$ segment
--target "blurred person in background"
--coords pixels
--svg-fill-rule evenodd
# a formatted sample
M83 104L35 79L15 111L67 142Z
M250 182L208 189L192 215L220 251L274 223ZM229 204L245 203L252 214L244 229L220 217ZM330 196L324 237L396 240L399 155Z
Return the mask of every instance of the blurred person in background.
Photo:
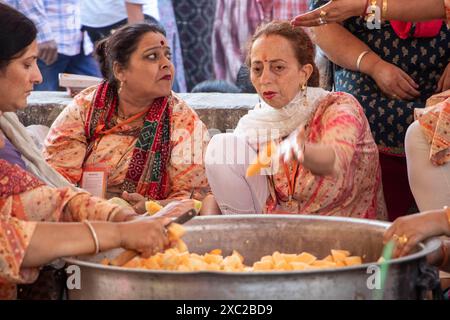
M92 54L93 50L93 46L89 38L81 29L80 0L66 0L62 1L54 0L5 0L6 3L24 14L34 22L38 30L37 38L38 46L38 65L43 77L43 82L35 86L35 90L42 91L57 91L59 88L59 73L68 73L92 76L101 77L100 69Z

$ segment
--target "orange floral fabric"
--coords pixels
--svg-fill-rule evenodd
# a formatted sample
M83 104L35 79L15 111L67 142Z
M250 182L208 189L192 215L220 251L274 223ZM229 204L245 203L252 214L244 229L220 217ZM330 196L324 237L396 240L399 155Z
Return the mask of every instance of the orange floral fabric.
M430 98L428 105L432 105L424 109L416 109L415 113L424 134L431 145L430 156L430 161L435 165L442 165L446 163L450 160L450 90L447 90Z
M37 221L57 222L61 221L70 222L81 221L85 219L94 220L108 220L111 214L120 207L97 198L92 197L86 193L72 191L68 188L57 189L46 186L35 177L18 166L0 159L0 299L13 299L16 295L16 283L30 283L34 281L39 273L37 268L30 269L21 267L25 254L33 235Z
M108 172L107 191L107 198L121 195L121 187L125 179L139 131L143 124L142 119L123 126L120 131L104 136L96 141L96 145L90 155L85 160L87 145L87 141L84 130L87 114L92 106L92 100L95 93L96 87L91 87L79 94L70 105L66 107L53 124L45 142L44 155L46 161L72 183L80 183L82 177L83 169L90 166L107 168ZM165 195L165 199L181 199L189 197L193 188L195 188L194 198L202 199L209 189L203 161L209 137L206 127L201 121L196 113L182 100L173 93L171 111L171 152L167 170L169 177L169 189ZM116 119L119 124L120 119Z

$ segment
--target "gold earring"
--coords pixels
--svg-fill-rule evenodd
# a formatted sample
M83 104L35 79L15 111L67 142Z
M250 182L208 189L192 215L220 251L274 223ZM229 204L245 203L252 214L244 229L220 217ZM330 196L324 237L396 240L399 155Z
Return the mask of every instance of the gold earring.
M307 82L306 82L302 85L301 89L303 93L303 105L306 106L308 105L307 92Z
M120 94L122 89L123 83L124 82L120 81L119 82L118 94Z

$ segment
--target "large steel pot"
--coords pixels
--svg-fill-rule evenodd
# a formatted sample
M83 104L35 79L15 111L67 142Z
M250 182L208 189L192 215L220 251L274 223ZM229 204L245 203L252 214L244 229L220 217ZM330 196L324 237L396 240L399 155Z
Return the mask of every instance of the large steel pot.
M329 254L330 249L349 249L353 255L364 256L364 265L345 268L283 272L228 273L224 272L181 272L144 270L104 266L98 263L101 259L114 257L122 251L117 249L94 256L65 259L69 265L79 266L81 273L81 289L69 290L69 299L372 299L376 290L373 286L377 282L371 277L377 273L368 267L375 264L382 252L382 235L388 224L383 222L344 218L315 216L271 215L245 216L228 216L198 217L186 224L187 234L183 237L190 251L202 254L216 248L221 248L226 256L235 248L245 257L245 264L250 265L265 255L269 255L276 251L287 253L299 253L305 250L321 258ZM426 288L423 269L426 255L438 249L440 243L435 239L419 245L415 252L409 256L391 261L384 294L384 299L413 299L420 298Z

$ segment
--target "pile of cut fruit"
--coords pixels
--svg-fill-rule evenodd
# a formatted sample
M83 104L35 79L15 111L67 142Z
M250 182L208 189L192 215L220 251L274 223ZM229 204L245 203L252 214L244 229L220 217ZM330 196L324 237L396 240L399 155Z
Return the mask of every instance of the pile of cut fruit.
M299 254L291 254L281 253L277 251L270 255L264 256L252 266L248 266L244 264L244 258L238 251L233 250L232 254L224 257L221 249L215 249L202 255L194 253L190 253L187 246L181 238L185 233L185 228L181 225L172 222L168 229L168 235L172 248L168 249L161 253L158 253L148 258L137 256L122 266L128 268L141 268L151 270L157 270L180 271L184 272L193 271L253 272L282 271L293 271L345 267L363 264L362 257L358 256L351 256L350 252L345 250L331 250L330 254L323 259L319 259L315 256L307 252L303 252ZM154 214L162 208L159 204L152 202L148 202L145 207L150 214ZM105 258L101 263L105 265L110 265L111 261Z

